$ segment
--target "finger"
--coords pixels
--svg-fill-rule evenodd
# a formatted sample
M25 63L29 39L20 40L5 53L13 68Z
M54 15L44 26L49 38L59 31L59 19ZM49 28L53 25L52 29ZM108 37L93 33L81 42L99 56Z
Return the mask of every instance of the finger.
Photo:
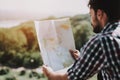
M44 73L46 77L47 70L46 72L46 67L44 66L42 66L43 75Z
M69 52L70 50L71 55L75 61L76 60L80 57L80 52L77 50L71 50L70 48Z
M73 59L76 60L75 54L76 50L74 50L70 49L69 51Z
M48 67L44 65L42 68L43 74L48 77L49 76L49 72L47 68Z

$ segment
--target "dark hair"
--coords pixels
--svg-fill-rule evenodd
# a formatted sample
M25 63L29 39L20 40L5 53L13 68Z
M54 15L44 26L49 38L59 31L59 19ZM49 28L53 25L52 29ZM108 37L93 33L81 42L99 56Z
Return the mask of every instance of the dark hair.
M103 10L107 15L108 17L109 22L114 22L120 20L120 0L89 0L88 6L93 9L95 10L95 12L99 9Z

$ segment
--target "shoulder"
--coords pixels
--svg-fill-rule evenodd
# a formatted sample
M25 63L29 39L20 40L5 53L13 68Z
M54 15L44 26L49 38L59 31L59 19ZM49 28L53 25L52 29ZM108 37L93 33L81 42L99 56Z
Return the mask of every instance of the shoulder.
M96 52L96 49L97 51L100 47L101 49L101 43L99 37L100 39L100 34L98 34L94 36L80 49L80 51L82 54L82 55L86 53ZM95 50L95 51L94 52L94 50Z
M98 44L97 45L102 43L102 42L108 38L111 40L113 39L112 33L108 32L110 33L101 33L97 34L90 39L86 44L87 46L92 45Z
M100 39L100 34L97 34L90 39L89 40L82 48L82 50L88 47L89 47L100 44L100 40L99 37Z
M88 47L98 46L99 44L99 48L100 46L104 41L105 40L106 42L106 38L108 38L113 39L111 37L111 33L99 33L97 34L90 39L81 49L82 50Z
M93 36L87 43L87 44L92 42L93 43L97 41L98 43L100 39L100 38L105 37L101 34L97 34Z

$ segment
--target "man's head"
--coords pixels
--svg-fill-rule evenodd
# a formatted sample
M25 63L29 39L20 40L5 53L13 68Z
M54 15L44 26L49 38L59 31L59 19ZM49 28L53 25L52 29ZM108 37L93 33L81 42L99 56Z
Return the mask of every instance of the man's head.
M91 23L93 26L94 31L95 33L99 33L103 28L106 24L108 22L113 23L111 22L115 22L119 20L120 20L120 0L89 0L89 4L88 5L90 8L91 22Z

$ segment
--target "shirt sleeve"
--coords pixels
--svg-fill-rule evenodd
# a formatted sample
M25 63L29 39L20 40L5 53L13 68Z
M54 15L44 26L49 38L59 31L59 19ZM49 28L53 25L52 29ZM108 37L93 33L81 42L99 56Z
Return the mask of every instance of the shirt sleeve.
M75 62L72 67L68 69L67 74L68 72L68 79L71 80L85 80L92 76L97 72L104 66L106 61L105 56L102 49L100 40L96 38L94 38L89 41L88 42L81 51L81 52L83 55L82 57L75 61Z

